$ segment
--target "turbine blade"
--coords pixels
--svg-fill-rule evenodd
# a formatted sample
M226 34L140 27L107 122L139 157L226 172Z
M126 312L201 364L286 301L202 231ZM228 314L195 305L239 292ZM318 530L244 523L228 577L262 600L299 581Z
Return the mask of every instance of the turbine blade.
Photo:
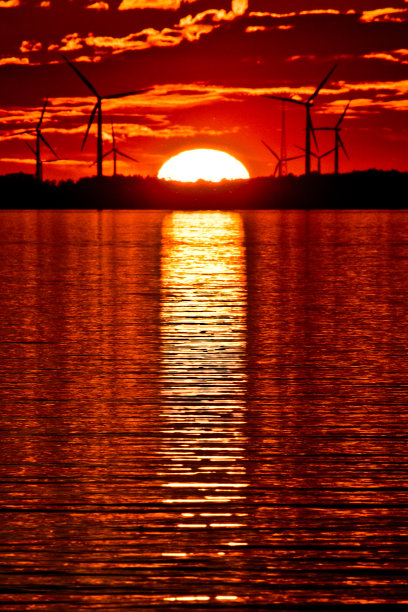
M292 98L279 96L264 94L262 97L278 100L291 103L299 104L304 106L305 104L305 102L298 100Z
M278 161L275 167L273 176L276 177L276 175L280 166L280 161Z
M319 151L318 143L317 141L315 132L311 117L310 116L310 110L309 112L309 116L310 126L313 138L316 148L317 151Z
M122 156L122 157L126 158L135 162L138 162L138 160L129 155L126 154L122 152L117 149L115 149L116 153Z
M39 137L45 145L46 145L56 158L58 158L58 156L56 152L55 152L51 146L43 136L40 132Z
M334 127L318 127L314 128L314 131L334 131L337 129Z
M302 155L297 155L299 156L294 156L286 158L282 161L290 161L302 158L305 157ZM316 155L315 153L311 152L312 155Z
M279 158L277 154L275 152L267 143L262 140L261 141L264 145L273 155L278 161L279 163Z
M48 99L45 99L41 114L39 121L37 125L37 129L40 129L43 119L46 107L48 103Z
M335 147L331 149L326 152L319 157L323 158L332 153L335 151L336 147Z
M35 150L29 143L25 141L26 146L27 146L34 155L35 156L36 156L36 152Z
M31 130L27 130L19 132L14 133L9 136L12 137L19 135L27 134L31 134L36 132L36 129L29 129Z
M350 159L343 142L339 134L339 141L341 148L342 146L343 151L345 154L348 160Z
M346 106L342 114L335 127L338 128L343 120L348 109L350 105L351 101L351 99Z
M308 100L309 103L316 97L320 90L321 90L332 74L337 66L337 64L335 64L331 69L329 72L318 86L315 91L312 95Z
M320 156L316 153L312 151L310 151L310 155L312 155L314 157L318 157ZM305 152L306 152L306 149L297 145L296 146L296 147ZM302 156L298 156L300 157L304 157L303 154Z
M313 128L313 126L311 129L313 138L316 148L317 151L319 151L318 143L316 137L315 132Z
M138 95L146 92L151 90L153 88L147 88L145 89L132 91L115 94L105 95L107 96L102 96L102 99L113 99L125 97L134 95Z
M86 132L82 143L81 150L82 151L83 151L89 132L91 127L97 110L98 104L99 103L96 103L91 113L88 124Z
M103 153L102 159L106 158L109 155L113 152L113 149L110 150L104 154ZM90 164L89 165L88 167L90 167L94 166L97 162L96 160Z
M99 98L100 97L98 93L94 87L90 82L69 59L64 55L62 55L62 56L67 63L68 63L78 76L86 85L97 98Z

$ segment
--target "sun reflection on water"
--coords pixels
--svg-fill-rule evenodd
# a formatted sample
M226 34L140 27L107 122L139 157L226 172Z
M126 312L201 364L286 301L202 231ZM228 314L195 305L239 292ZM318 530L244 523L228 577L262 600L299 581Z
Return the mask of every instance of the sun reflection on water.
M246 387L245 359L246 349L246 281L243 227L240 214L227 212L173 212L164 219L162 233L161 281L162 409L161 413L162 431L162 468L160 474L163 490L174 494L164 495L163 504L176 507L173 530L163 555L173 555L185 564L185 559L204 554L222 559L228 564L229 547L245 545L243 531L247 514L242 511L247 486L245 460L246 439L244 429L246 420L244 398ZM187 583L183 592L169 600L174 601L196 601L210 599L209 595L192 595ZM226 586L226 592L210 594L215 599L236 600L237 596Z

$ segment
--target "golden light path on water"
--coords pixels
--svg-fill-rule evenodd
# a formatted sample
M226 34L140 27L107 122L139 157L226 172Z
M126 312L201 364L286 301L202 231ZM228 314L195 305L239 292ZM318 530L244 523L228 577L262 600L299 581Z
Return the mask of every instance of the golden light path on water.
M162 436L163 478L164 504L180 508L174 535L162 555L185 560L206 554L227 566L230 552L247 546L242 533L246 525L247 513L241 512L247 487L245 463L245 414L244 397L246 385L245 362L246 340L246 278L242 218L237 212L173 212L164 219L162 234L161 282L162 404L161 420L163 424ZM232 585L223 587L220 592L200 592L186 581L184 592L164 599L177 602L240 601Z

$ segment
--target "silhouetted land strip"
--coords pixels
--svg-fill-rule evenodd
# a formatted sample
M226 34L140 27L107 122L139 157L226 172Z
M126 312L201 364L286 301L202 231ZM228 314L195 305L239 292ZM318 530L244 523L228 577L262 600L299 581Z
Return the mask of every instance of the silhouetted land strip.
M233 209L401 209L408 208L408 172L370 170L338 175L313 175L296 177L292 175L280 178L264 177L241 181L225 181L216 184L203 182L195 183L183 183L169 182L150 177L127 177L123 176L81 179L76 183L70 180L57 183L49 181L40 184L33 176L21 173L0 176L1 208L6 209L179 209L187 210L208 209Z

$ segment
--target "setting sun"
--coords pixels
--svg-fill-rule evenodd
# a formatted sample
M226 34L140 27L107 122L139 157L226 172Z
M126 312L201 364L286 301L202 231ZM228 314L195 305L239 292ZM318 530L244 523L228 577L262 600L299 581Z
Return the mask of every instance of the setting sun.
M172 157L167 161L163 165L159 171L158 178L184 182L194 182L201 180L216 182L223 180L248 179L250 175L244 165L231 155L221 151L210 149L195 149L186 151Z

